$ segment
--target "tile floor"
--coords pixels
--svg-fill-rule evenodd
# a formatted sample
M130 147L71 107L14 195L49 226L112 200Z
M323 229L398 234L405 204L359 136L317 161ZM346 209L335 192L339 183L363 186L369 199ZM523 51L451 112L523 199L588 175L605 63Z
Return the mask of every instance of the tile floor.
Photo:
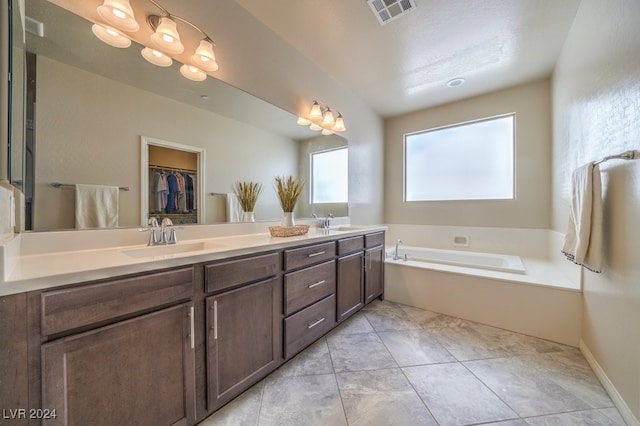
M504 426L535 425L625 425L624 421L578 349L464 320L389 302L375 301L230 403L204 421L201 425L456 425L498 424Z

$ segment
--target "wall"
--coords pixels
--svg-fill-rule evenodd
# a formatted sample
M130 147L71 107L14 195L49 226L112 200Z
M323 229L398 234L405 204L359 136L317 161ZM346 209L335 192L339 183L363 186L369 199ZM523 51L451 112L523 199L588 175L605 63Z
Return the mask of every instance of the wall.
M36 188L35 223L38 230L74 227L74 189L54 188L49 184L55 181L70 183L93 183L131 187L131 191L120 193L120 226L139 226L140 196L140 136L145 136L204 148L206 152L206 173L204 183L206 192L231 192L235 180L255 180L264 182L265 189L258 202L256 209L256 219L272 219L281 217L281 210L270 185L272 177L279 174L296 174L298 157L297 142L236 121L98 76L44 57L39 57L37 68L38 75L36 113ZM221 220L208 214L219 212L223 197L206 196L207 222Z
M586 162L630 149L640 150L640 2L633 0L618 0L611 2L583 0L553 75L553 229L566 231L568 212L570 176L573 169ZM614 160L601 165L604 207L604 265L601 275L584 270L583 341L637 420L640 416L640 264L637 257L640 252L640 161Z
M545 79L480 96L385 120L385 199L384 208L385 222L392 223L498 227L546 228L550 227L550 201L550 89L549 80ZM516 148L515 152L516 186L516 200L421 202L403 203L403 156L404 134L511 112L516 112Z

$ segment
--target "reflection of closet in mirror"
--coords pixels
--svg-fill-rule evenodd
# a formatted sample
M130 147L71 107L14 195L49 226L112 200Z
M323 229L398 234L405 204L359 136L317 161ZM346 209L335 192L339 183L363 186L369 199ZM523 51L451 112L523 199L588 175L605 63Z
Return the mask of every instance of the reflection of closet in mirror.
M149 217L156 217L160 223L163 218L169 218L175 224L191 224L202 223L204 201L202 197L203 192L202 187L204 149L143 137L142 142L142 212L141 221L143 225L147 225Z

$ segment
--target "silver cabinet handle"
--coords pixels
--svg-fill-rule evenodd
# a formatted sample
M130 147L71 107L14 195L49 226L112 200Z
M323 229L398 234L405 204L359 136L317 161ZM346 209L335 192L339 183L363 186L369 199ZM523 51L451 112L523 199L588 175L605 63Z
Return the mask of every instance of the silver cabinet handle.
M320 285L324 284L326 281L327 280L322 280L313 284L310 284L308 287L308 289L311 289Z
M214 314L213 312L214 319L214 323L213 327L214 329L214 340L217 340L218 336L218 319L217 304L217 300L214 300L213 308Z
M310 329L318 325L324 321L325 321L325 318L323 317L310 324L308 324L308 329Z
M308 255L309 258L314 257L325 254L327 252L323 251L319 251L321 252L312 253Z
M190 325L190 344L192 349L196 348L195 347L194 323L194 308L192 305L189 309Z

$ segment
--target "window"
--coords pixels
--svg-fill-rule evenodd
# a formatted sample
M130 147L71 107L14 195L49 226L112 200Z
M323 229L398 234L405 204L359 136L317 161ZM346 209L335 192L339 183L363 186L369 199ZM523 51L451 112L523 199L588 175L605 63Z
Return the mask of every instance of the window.
M332 203L347 203L348 199L348 148L340 148L332 150L315 152L311 154L311 199L313 204Z
M405 135L405 201L475 200L514 199L514 136L515 114L501 116L414 133Z

